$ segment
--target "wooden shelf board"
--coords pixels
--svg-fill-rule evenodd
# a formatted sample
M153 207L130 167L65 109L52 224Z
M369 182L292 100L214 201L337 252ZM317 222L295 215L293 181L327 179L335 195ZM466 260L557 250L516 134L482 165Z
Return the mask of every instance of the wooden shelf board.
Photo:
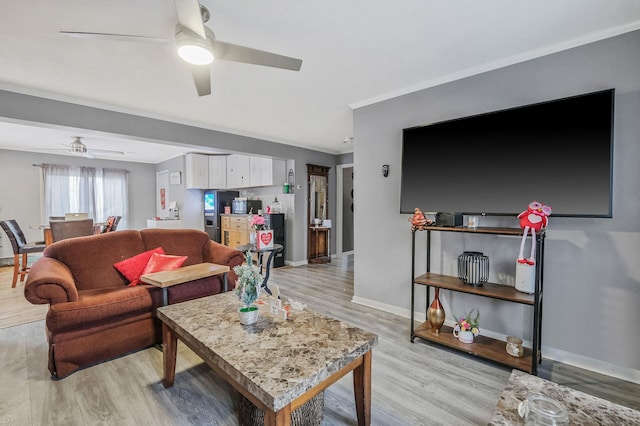
M414 282L418 284L431 286L487 297L515 302L530 305L535 305L535 295L520 292L511 286L493 283L485 283L481 286L476 286L464 284L458 277L428 272L415 278Z
M482 234L491 234L512 235L516 235L521 236L523 232L522 228L500 227L483 227L471 228L463 226L454 227L450 227L438 226L431 225L417 230L424 231L432 231L455 232L473 233Z
M489 338L481 335L474 338L474 343L468 344L463 343L453 336L451 327L443 326L438 334L432 331L430 324L427 321L415 328L414 333L416 337L438 343L454 349L462 351L472 355L495 361L532 374L532 350L529 348L524 348L524 356L520 358L514 357L506 353L506 342Z

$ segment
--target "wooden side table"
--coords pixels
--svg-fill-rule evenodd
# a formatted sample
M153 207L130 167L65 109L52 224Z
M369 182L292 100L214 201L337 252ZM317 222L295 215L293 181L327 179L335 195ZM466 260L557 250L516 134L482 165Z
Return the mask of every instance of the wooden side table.
M228 279L227 274L230 270L229 266L210 263L202 263L183 267L169 271L165 271L149 274L141 275L141 281L161 288L163 293L163 306L168 305L168 287L211 276L223 274L223 291L227 293L228 287Z
M331 249L330 236L331 228L319 226L310 226L309 229L310 229L308 245L308 263L331 263Z

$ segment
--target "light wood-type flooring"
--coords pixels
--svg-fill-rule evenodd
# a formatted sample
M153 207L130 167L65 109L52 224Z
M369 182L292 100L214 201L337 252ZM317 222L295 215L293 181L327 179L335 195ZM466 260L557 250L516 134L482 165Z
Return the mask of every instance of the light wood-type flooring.
M0 325L0 331L0 425L238 425L234 406L234 391L208 368L199 358L183 345L179 346L175 385L167 390L161 385L162 355L158 349L150 348L79 371L61 380L51 380L47 368L47 349L43 319L47 307L33 307L22 297L23 285L10 290L11 268L1 268L0 273ZM278 284L284 296L306 303L307 307L379 334L379 344L373 350L372 379L372 425L483 425L488 422L511 371L505 367L419 340L412 344L409 340L409 324L407 319L349 302L353 294L353 259L349 257L343 260L336 259L330 264L272 269L270 284ZM640 385L630 383L545 360L540 368L540 376L636 409L640 409ZM356 419L351 376L347 376L326 390L323 425L356 425Z

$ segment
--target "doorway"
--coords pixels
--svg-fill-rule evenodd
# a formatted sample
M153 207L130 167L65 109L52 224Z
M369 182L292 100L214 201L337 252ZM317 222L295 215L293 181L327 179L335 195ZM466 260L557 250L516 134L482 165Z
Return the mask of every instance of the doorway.
M336 197L336 253L338 257L353 254L354 246L354 222L353 218L354 212L354 194L353 190L354 176L354 168L352 162L351 164L336 165L337 174L336 179L337 186Z

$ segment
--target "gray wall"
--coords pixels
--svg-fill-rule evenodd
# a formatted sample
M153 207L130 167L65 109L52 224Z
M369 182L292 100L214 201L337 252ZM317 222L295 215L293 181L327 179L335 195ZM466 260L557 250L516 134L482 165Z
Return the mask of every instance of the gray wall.
M213 130L75 104L0 90L0 120L19 120L22 124L37 123L97 131L159 143L192 145L212 147L230 152L262 155L292 160L296 171L296 185L300 186L295 195L295 216L291 230L288 223L287 252L288 260L295 262L306 262L306 248L307 234L306 217L307 201L306 164L311 163L331 167L329 178L330 195L335 200L336 188L336 164L338 164L338 156L331 154ZM329 202L329 218L335 218L335 202ZM332 241L332 252L335 252L335 237ZM170 166L175 168L178 163L171 162ZM155 169L152 176L155 182ZM154 200L150 206L156 206Z
M42 231L30 229L29 225L42 223L41 210L41 177L40 169L32 165L44 163L116 168L129 170L128 180L129 184L129 229L142 229L146 227L146 219L155 216L155 166L148 164L123 162L45 154L31 153L8 150L0 150L0 212L0 220L16 219L20 225L29 241L42 240ZM0 258L12 256L11 246L2 231L2 242L4 246L0 252Z
M354 163L357 171L355 181L355 247L357 251L354 300L407 315L410 304L411 236L407 215L399 214L401 150L401 132L403 128L615 87L614 207L612 219L550 218L544 263L543 357L550 357L640 382L640 339L634 328L640 321L640 224L638 220L640 183L640 32L634 32L439 86L358 109L354 113ZM431 270L456 275L456 256L466 249L483 251L491 258L492 280L513 284L514 265L520 238L440 234L436 233ZM531 339L530 324L531 308L444 291L446 315L461 314L477 306L481 313L481 331L499 336L511 334ZM522 149L524 174L544 173L544 150L553 151L553 145L534 150L534 157L514 141L513 149ZM419 273L424 272L425 236L418 236L417 261ZM515 218L483 219L483 225L519 226ZM417 312L424 316L424 288L416 295L420 302ZM390 164L391 174L386 180L379 171L381 164ZM424 158L426 167L438 158Z

